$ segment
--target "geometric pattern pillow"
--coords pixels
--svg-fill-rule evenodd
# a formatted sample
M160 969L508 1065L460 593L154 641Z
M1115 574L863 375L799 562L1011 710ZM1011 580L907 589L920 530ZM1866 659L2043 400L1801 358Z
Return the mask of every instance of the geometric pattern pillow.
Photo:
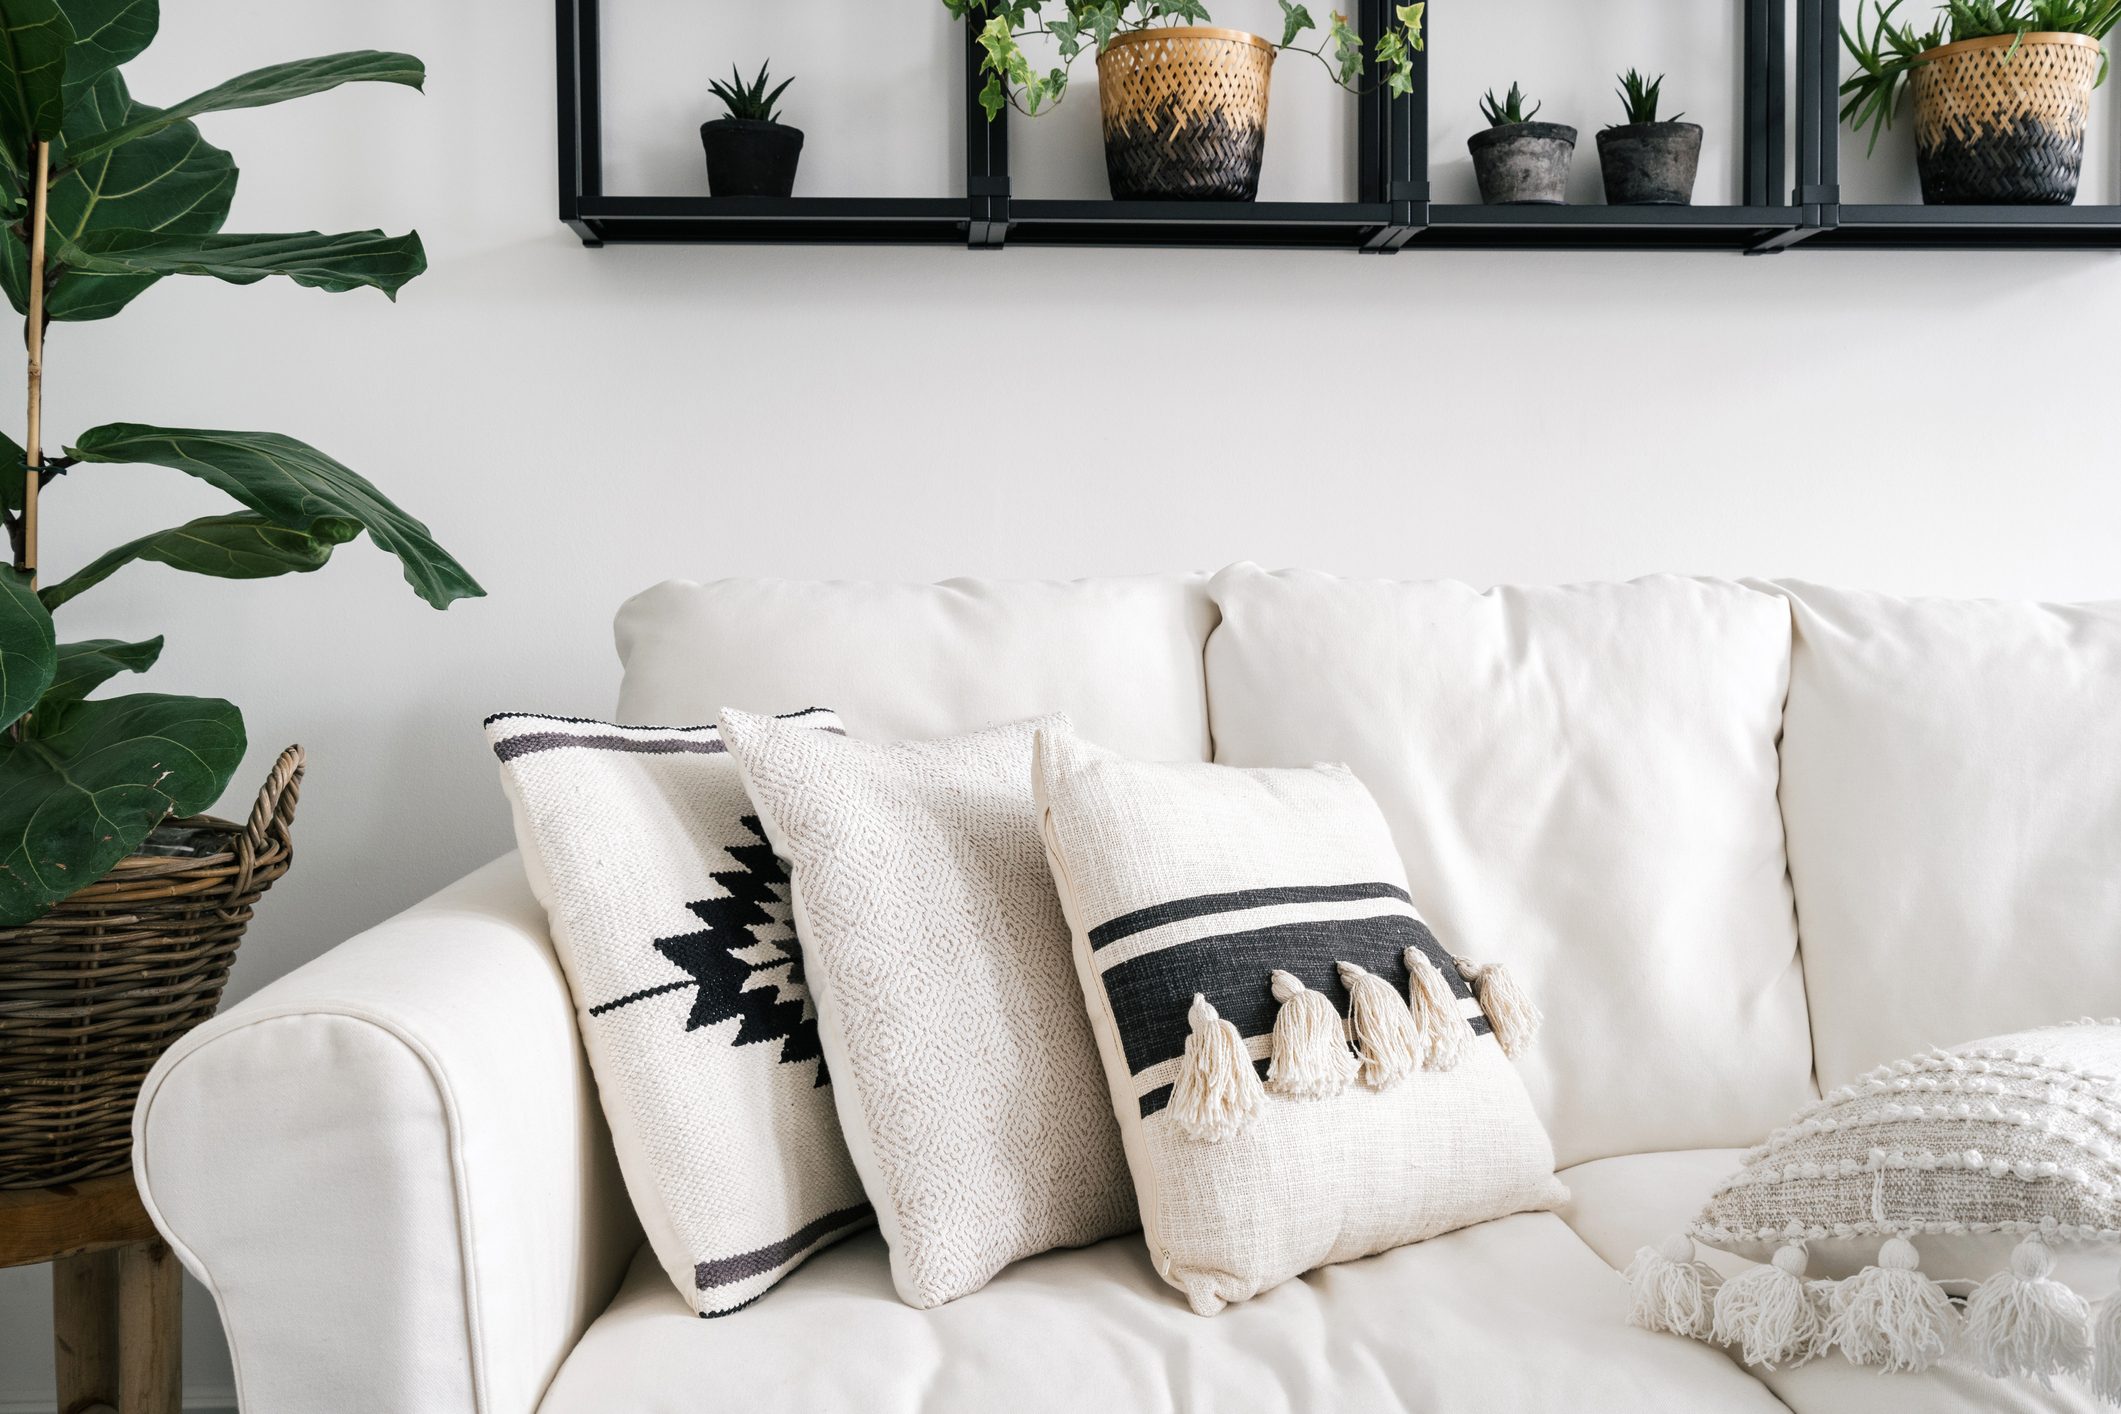
M1440 945L1413 905L1388 825L1366 789L1344 766L1273 769L1133 762L1083 744L1064 728L1040 732L1034 771L1041 832L1073 935L1075 960L1132 1174L1146 1240L1158 1272L1206 1316L1322 1265L1351 1260L1507 1214L1551 1208L1568 1196L1554 1177L1554 1151L1502 1043L1520 1048L1537 1020L1497 971L1461 963Z
M725 709L721 726L770 841L791 867L794 906L842 1127L889 1250L894 1286L904 1302L924 1310L975 1292L1012 1261L1130 1231L1136 1226L1132 1188L1070 956L1068 934L1035 824L1030 787L1033 731L1066 720L1055 716L933 741L881 743L801 730L786 722Z
M789 907L787 874L768 845L716 728L643 727L506 712L486 719L531 887L547 912L625 1182L655 1255L700 1316L723 1315L756 1299L810 1255L873 1221L839 1131ZM815 708L788 719L826 733L841 730L833 714Z

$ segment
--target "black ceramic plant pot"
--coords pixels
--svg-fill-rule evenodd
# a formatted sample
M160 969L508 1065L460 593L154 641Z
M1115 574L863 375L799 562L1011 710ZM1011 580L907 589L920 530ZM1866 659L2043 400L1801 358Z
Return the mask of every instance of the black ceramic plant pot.
M784 124L724 118L703 123L700 129L712 195L719 197L790 197L804 140L803 131Z
M1606 200L1610 205L1690 205L1698 169L1703 130L1697 123L1669 122L1618 125L1601 130L1597 137Z
M1489 128L1475 133L1468 142L1484 204L1565 204L1567 183L1578 131L1567 125L1529 121Z

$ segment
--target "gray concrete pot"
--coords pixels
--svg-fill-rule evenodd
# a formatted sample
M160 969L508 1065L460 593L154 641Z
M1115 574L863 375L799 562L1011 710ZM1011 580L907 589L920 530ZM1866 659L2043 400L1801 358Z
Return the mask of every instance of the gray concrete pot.
M1565 204L1567 182L1577 135L1576 129L1566 125L1531 121L1487 128L1467 139L1484 204Z
M1698 168L1703 129L1695 123L1669 122L1619 125L1601 130L1597 136L1606 201L1613 205L1653 204L1664 205L1690 205Z

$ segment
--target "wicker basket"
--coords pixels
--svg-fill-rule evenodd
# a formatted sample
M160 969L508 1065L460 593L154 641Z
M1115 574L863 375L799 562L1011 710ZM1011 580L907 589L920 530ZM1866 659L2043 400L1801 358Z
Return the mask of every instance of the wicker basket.
M279 756L245 826L203 816L167 822L146 851L123 859L110 873L28 925L0 930L0 1189L40 1187L121 1172L130 1164L132 1112L141 1081L155 1060L183 1033L212 1015L256 901L290 867L292 822L305 758L297 746ZM152 853L158 841L182 841L185 856Z
M2082 34L2046 32L1965 40L1928 51L1909 76L1914 97L1918 165L1924 199L1929 204L1991 203L2069 205L2077 193L2092 94L2103 54L2097 40Z
M1264 38L1242 31L1208 27L1157 27L1118 35L1098 57L1104 139L1112 196L1119 200L1255 200L1265 142L1270 76L1276 50Z

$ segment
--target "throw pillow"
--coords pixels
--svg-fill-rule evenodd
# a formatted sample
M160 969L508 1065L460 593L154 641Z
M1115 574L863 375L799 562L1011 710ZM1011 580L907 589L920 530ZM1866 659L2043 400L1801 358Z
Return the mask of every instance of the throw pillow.
M2091 1371L2097 1345L2101 1380L2121 1400L2121 1302L2108 1303L2104 1333L2095 1340L2087 1289L2110 1289L2121 1233L2121 1023L2089 1021L1998 1036L1889 1063L1807 1107L1746 1156L1742 1167L1719 1186L1690 1229L1663 1252L1645 1248L1634 1267L1639 1322L1734 1345L1749 1364L1798 1364L1837 1346L1855 1363L1918 1371L1948 1353L1962 1352L1991 1375L2045 1378ZM1765 1263L1720 1283L1691 1248L1694 1241Z
M1346 768L1246 769L1200 764L1142 764L1096 750L1058 727L1041 732L1036 789L1046 850L1073 932L1075 961L1126 1149L1149 1249L1158 1272L1206 1316L1314 1268L1405 1245L1463 1225L1565 1202L1549 1140L1501 1043L1522 1049L1538 1016L1499 968L1459 964L1432 935L1412 903L1387 823L1365 788Z
M786 873L771 851L715 727L643 727L507 712L486 720L531 887L547 912L625 1182L657 1259L700 1316L722 1315L754 1300L810 1255L872 1221L833 1112L831 1085L791 921ZM816 709L783 719L792 731L837 740L837 718Z
M1030 789L1032 733L1054 717L939 741L878 744L823 734L783 721L725 710L721 723L772 841L791 864L794 907L843 1129L886 1238L897 1292L910 1305L929 1308L976 1290L1012 1261L1133 1229L1136 1219L1120 1141L1104 1099L1095 1048L1074 979L1066 930L1037 835Z

